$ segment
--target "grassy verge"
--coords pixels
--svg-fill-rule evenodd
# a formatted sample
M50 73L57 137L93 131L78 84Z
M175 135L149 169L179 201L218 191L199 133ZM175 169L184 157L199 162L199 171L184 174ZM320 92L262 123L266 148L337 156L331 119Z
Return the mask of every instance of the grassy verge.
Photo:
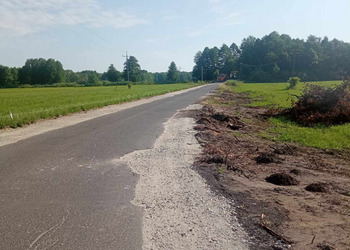
M129 90L127 86L95 87L44 88L30 88L8 89L0 89L0 128L11 127L17 127L34 122L41 119L56 117L67 114L105 106L134 100L189 88L198 85L190 84L164 84L160 85L137 85L133 86ZM12 114L12 119L10 116L10 111Z
M240 83L238 86L234 87L234 91L238 93L248 93L253 100L253 102L249 105L257 107L260 106L279 107L286 108L291 106L291 98L295 99L295 95L299 95L305 87L306 85L305 83L301 83L297 85L295 89L288 89L290 83L252 83L246 84ZM324 82L311 82L311 84L318 84L324 86L334 86L341 83L341 81L328 81Z
M271 118L269 121L270 125L268 129L267 133L262 133L264 137L278 141L295 142L305 146L327 149L338 149L336 150L350 149L350 124L346 124L342 125L325 127L326 126L307 127L303 127L282 117L280 118ZM240 83L239 85L234 87L228 86L223 86L223 89L229 89L238 93L249 93L249 94L253 101L250 106L260 107L264 106L271 107L279 107L286 108L291 106L291 99L292 95L299 95L305 86L305 84L299 84L295 90L288 90L289 83L266 83L246 84ZM326 86L333 86L342 82L338 81L331 81L329 82L324 82L314 83Z

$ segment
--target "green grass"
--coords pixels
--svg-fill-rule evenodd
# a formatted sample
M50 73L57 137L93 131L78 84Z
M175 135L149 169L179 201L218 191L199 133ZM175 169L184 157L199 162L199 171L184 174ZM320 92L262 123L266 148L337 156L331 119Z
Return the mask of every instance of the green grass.
M277 141L295 142L305 146L327 149L335 149L339 150L346 149L350 149L350 124L325 127L327 126L305 127L301 126L282 117L280 118L270 118L270 126L267 132L262 132L262 136L266 138L273 139ZM235 87L229 87L234 91L240 93L248 93L253 100L250 106L262 106L287 108L291 106L291 102L290 98L291 94L299 95L305 86L304 82L299 85L293 90L288 89L289 83L264 83L244 84L242 83ZM334 86L341 83L341 81L329 81L327 82L318 82L312 83L326 86Z
M301 83L297 85L295 89L288 89L290 83L254 83L244 84L240 83L237 87L234 87L234 91L238 93L249 93L253 101L249 106L260 106L279 107L286 108L291 106L291 98L297 99L292 95L300 95L305 86L305 83ZM341 81L328 81L326 82L309 82L312 84L317 84L325 86L333 86L337 85L341 83Z
M302 145L326 149L335 149L339 150L346 149L350 149L350 124L346 124L342 125L326 127L322 126L311 127L302 127L297 124L287 120L283 118L271 118L270 121L273 126L269 130L274 140L281 141L292 142L296 142Z
M127 86L112 86L90 87L34 88L0 89L0 128L11 127L16 127L31 123L41 119L56 117L67 114L105 106L134 100L146 97L153 96L197 86L193 84L163 84L161 85L133 85L129 90ZM13 116L12 120L9 114L10 110Z

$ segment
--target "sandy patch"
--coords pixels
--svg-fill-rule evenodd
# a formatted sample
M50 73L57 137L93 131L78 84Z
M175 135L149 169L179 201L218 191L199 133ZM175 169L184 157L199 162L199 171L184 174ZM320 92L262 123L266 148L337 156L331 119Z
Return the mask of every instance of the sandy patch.
M127 164L140 176L135 192L135 197L133 203L143 208L143 249L247 249L247 236L237 221L233 207L232 201L227 200L223 196L219 197L211 192L205 181L191 166L195 156L202 151L195 137L193 128L195 124L193 119L180 117L175 115L165 123L165 132L156 142L152 149L133 152L120 158L115 162ZM196 105L188 108L199 108Z

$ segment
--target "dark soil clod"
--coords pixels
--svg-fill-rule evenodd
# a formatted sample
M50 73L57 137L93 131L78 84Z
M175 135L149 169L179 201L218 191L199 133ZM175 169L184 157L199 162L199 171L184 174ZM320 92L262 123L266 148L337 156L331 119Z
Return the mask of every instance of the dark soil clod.
M224 163L224 159L220 156L213 156L209 158L206 160L206 163L210 164L213 163L220 164Z
M226 126L232 130L240 130L238 129L242 128L242 126L233 124L229 124Z
M211 122L206 118L202 118L196 121L198 122L196 123L201 124L208 124Z
M265 179L268 182L277 185L283 186L298 185L299 183L300 182L293 177L288 174L282 173L277 173L269 176Z
M299 176L301 175L301 171L297 169L293 169L289 172L291 173Z
M274 154L268 153L262 153L257 157L255 159L258 164L267 164L279 161L275 158Z
M307 186L306 187L305 189L310 192L316 192L327 193L328 191L327 184L325 183L319 182L317 183L313 183Z
M320 243L322 244L318 244L317 247L321 250L334 250L335 248L327 244L326 244Z
M217 114L213 114L212 117L213 118L216 120L223 122L227 122L229 121L229 117L227 115L216 113Z

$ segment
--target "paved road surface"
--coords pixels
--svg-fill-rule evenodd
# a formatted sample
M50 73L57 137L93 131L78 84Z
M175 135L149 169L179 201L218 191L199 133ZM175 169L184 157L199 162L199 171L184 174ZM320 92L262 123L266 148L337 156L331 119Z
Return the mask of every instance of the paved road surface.
M178 110L184 108L193 103L199 98L218 86L213 84L172 97L142 105L98 118L29 138L15 143L0 147L0 249L138 249L142 247L141 209L129 203L132 198L137 177L125 166L113 164L111 160L136 150L150 148L163 130L162 124Z

